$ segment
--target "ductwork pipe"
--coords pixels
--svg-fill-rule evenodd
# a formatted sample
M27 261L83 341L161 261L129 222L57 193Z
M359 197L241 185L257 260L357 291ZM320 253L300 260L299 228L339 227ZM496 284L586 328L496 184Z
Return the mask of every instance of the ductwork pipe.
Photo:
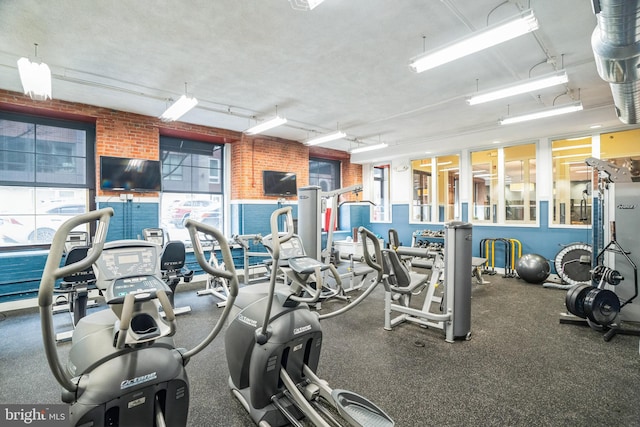
M627 124L638 124L640 120L638 113L640 112L640 52L640 0L592 0L593 10L597 18L597 26L593 32L591 41L598 73L602 79L610 83L617 115L621 121Z

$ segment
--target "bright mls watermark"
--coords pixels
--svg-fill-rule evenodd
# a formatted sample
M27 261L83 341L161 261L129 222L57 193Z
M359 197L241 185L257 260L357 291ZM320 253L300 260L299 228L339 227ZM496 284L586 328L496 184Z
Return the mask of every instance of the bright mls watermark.
M65 404L53 404L47 405L33 404L0 404L0 427L24 426L49 427L59 427L68 426L69 422L69 406Z

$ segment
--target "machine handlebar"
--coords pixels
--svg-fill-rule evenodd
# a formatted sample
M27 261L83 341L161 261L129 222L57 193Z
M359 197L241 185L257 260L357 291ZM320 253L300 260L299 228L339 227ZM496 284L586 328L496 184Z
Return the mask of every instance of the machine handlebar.
M218 335L231 311L238 293L239 285L229 244L222 232L211 226L190 219L186 219L185 226L189 232L193 247L195 257L198 263L203 270L210 275L227 279L229 283L229 295L223 312L211 331L203 341L192 349L182 354L184 360L187 361L194 355L201 351ZM198 239L198 231L213 236L218 242L224 262L225 269L213 267L205 258L204 253L199 237Z
M100 256L104 245L110 219L114 212L111 207L93 211L70 218L61 225L54 235L42 276L38 293L38 302L40 314L43 342L47 359L53 375L63 388L74 393L77 389L77 385L68 378L58 356L56 345L53 321L53 313L51 308L55 283L57 279L86 269L94 263ZM60 268L66 240L69 233L79 225L90 223L96 220L100 221L97 226L92 249L84 259Z
M294 233L293 219L292 214L292 209L290 205L276 210L271 214L270 221L272 240L272 256L275 260L280 258L280 245L290 240ZM278 219L284 215L285 217L285 233L281 235L278 231Z
M40 307L46 307L52 305L54 286L57 279L85 270L91 266L99 257L102 252L103 245L104 245L110 218L115 213L111 207L98 210L75 216L64 222L56 232L52 241L48 257L43 272L39 288L38 299L38 303ZM86 258L68 265L60 266L65 249L65 244L67 236L72 230L80 225L90 223L96 220L99 221L94 238L93 245Z
M378 238L372 232L367 229L363 227L359 227L358 231L362 239L363 249L363 256L366 263L372 268L378 272L378 276L380 277L383 271L383 266L378 263L382 262L381 250ZM374 254L372 255L369 250L368 243L367 245L369 239L372 243L374 248Z

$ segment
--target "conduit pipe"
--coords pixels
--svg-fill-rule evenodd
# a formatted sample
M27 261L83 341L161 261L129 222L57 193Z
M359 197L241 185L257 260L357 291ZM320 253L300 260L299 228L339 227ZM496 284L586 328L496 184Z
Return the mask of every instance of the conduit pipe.
M591 41L598 72L601 78L610 84L617 116L625 124L638 124L640 120L639 114L640 98L640 36L640 0L592 0L593 11L597 18L597 26L593 32Z

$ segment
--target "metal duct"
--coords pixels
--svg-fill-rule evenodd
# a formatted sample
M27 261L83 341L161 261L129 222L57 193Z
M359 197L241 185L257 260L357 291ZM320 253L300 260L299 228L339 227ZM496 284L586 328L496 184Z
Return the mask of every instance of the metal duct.
M591 41L598 72L601 78L610 84L617 115L621 121L627 124L638 124L640 119L638 115L640 111L640 40L640 0L592 0L592 6L597 18L597 26L593 32Z

